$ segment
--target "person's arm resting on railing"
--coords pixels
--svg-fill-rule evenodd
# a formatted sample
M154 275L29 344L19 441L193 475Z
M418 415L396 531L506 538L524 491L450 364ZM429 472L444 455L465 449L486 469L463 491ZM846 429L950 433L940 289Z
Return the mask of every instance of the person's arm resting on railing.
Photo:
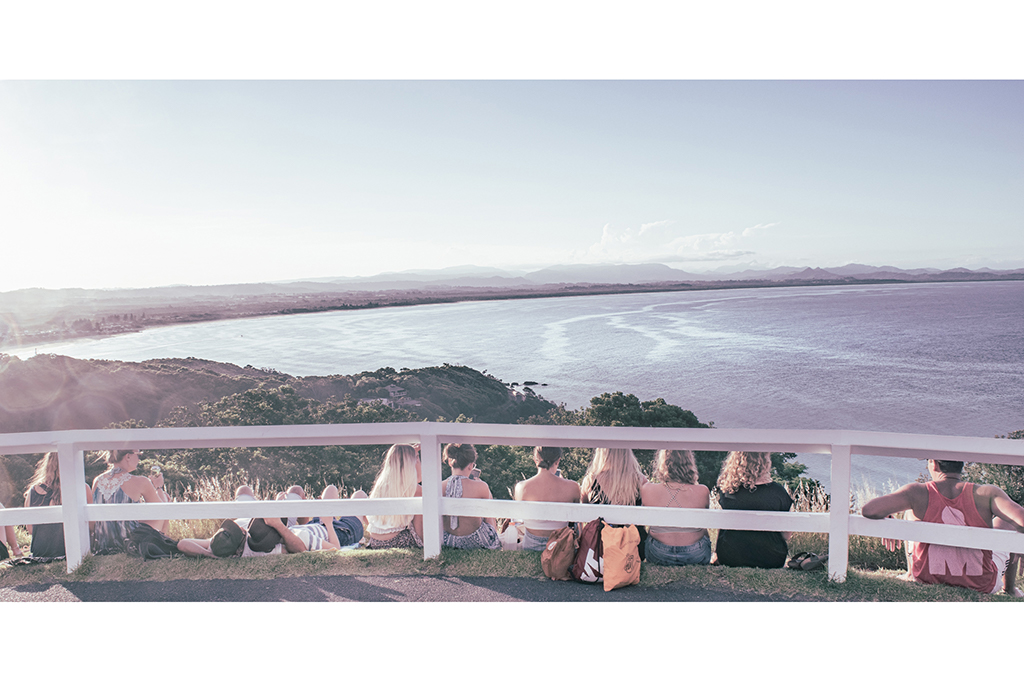
M1000 487L987 485L982 487L978 494L990 495L990 509L993 516L1013 524L1018 532L1024 532L1024 507L1014 502Z
M865 503L862 509L862 516L871 519L882 519L897 513L912 510L917 518L923 518L928 505L928 494L927 487L918 483L913 483L904 486L895 492L872 499ZM901 544L902 540L882 538L883 547L894 552Z
M875 498L865 503L862 509L862 514L865 518L874 519L881 519L902 511L913 510L918 519L923 517L927 508L928 498L927 488L922 484L912 483L904 486L895 492Z

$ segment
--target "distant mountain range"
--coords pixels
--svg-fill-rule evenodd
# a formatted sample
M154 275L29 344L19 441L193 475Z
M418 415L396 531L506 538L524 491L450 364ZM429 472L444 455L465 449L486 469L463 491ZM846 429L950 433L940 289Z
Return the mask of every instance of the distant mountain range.
M839 267L819 268L779 267L767 270L746 270L731 273L723 272L693 273L661 264L558 265L528 272L503 270L489 267L464 266L432 270L412 270L379 274L367 277L324 278L310 281L356 290L392 288L400 289L426 285L482 287L524 287L555 284L647 284L671 282L712 282L756 280L760 281L863 280L933 281L946 275L958 279L974 276L979 279L1007 276L1024 275L1024 269L998 271L987 268L976 270L923 268L907 270L891 266L873 266L861 264L850 264ZM281 286L298 285L306 282L280 282Z
M255 297L270 295L296 295L398 290L429 290L468 287L494 289L527 289L557 285L645 285L674 283L823 281L878 280L923 281L1014 279L1024 276L1024 269L1004 270L955 268L950 270L923 268L906 270L891 266L875 266L856 264L825 268L778 267L766 270L745 270L737 272L720 272L692 273L662 264L645 264L557 265L533 271L510 271L491 267L461 266L430 270L411 270L360 277L335 277L255 283L215 285L177 285L137 289L26 289L0 293L0 313L11 303L39 298L63 299L68 303L89 299L131 296L136 299L153 299L232 296Z

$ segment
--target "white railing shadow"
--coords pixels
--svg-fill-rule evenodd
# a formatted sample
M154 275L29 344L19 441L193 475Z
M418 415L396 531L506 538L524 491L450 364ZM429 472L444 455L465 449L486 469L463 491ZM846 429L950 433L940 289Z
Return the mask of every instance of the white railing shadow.
M982 438L847 431L648 428L415 422L409 423L219 427L70 431L0 434L0 455L59 452L61 475L62 507L0 509L0 525L64 522L68 572L75 570L89 550L89 521L233 518L241 517L394 514L423 514L425 559L440 555L443 515L545 519L561 521L588 521L600 516L612 523L824 533L829 534L829 576L837 582L846 580L849 534L864 535L1024 553L1024 536L1013 532L891 520L871 520L849 513L851 455L941 459L1024 465L1024 441ZM829 513L770 512L609 506L442 498L441 493L441 443L505 444L526 446L665 448L717 451L736 450L830 454L832 502ZM84 452L111 449L159 449L388 444L421 443L423 498L179 503L131 505L93 505L85 499Z

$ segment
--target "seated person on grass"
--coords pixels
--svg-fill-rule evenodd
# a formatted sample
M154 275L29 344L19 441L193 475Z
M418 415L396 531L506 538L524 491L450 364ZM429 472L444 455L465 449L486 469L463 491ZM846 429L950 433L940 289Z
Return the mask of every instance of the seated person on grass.
M337 520L332 517L319 517L311 521L304 519L268 517L261 519L234 519L234 526L225 523L210 539L181 539L178 544L179 551L191 556L225 557L238 555L243 557L322 550L339 549L352 543L340 544L358 534L355 541L361 537L362 524L356 517L343 517ZM250 487L242 486L236 492L235 501L254 501L255 497ZM277 495L276 499L302 499L304 495L300 487L294 486L288 491ZM338 489L330 484L323 492L321 499L338 499ZM351 496L355 499L366 496L361 490ZM336 527L342 527L341 540Z
M12 555L15 557L20 557L24 556L16 535L16 529L14 525L8 526L0 526L0 560L7 559ZM5 539L11 550L8 551L7 546L3 544ZM0 509L5 508L0 503Z
M1008 497L1002 489L993 485L977 485L961 480L963 462L944 460L928 460L928 469L933 481L926 483L911 483L890 494L870 500L863 506L862 514L865 518L881 519L899 512L907 512L905 518L943 524L987 528L1005 528L1024 532L1024 509ZM908 543L908 565L910 577L921 583L954 585L985 593L995 593L1001 590L1020 596L1014 585L1018 555L971 548L964 548L919 542ZM886 548L895 549L900 541L884 540Z
M476 467L477 453L472 444L447 444L443 452L444 460L451 467L452 475L442 483L442 493L445 498L456 498L492 499L489 486L479 478L479 471ZM464 517L444 515L442 546L458 549L499 549L501 545L497 532L495 518Z

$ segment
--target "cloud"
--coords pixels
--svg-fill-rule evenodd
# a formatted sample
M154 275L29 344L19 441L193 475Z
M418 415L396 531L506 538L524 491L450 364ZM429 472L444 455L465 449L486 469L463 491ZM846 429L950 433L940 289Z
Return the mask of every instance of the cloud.
M754 251L742 248L744 239L760 231L773 227L779 223L765 223L749 227L738 233L734 231L687 235L679 234L681 230L674 226L674 221L665 220L642 224L638 227L617 228L610 224L603 225L600 241L592 245L584 252L574 254L573 261L586 263L613 262L643 263L652 262L722 261L753 255Z
M755 231L768 229L775 226L780 223L772 223L760 224L750 227L746 228L742 233L742 237L747 237L755 233Z

